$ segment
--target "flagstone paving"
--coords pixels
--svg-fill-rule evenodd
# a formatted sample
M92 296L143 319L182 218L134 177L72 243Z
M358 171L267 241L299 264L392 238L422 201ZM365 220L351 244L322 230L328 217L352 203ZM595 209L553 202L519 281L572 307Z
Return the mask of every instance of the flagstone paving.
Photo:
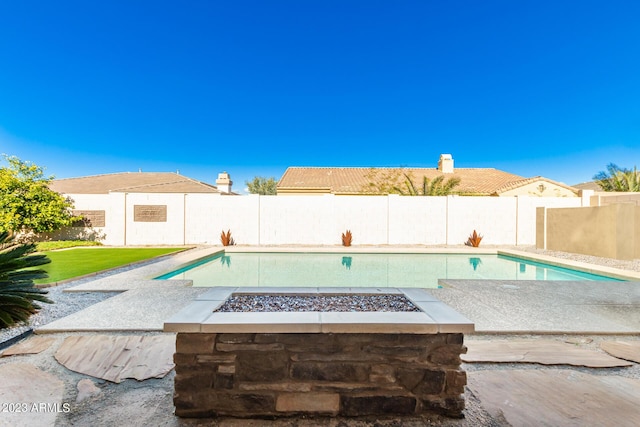
M64 384L59 378L36 367L31 364L18 362L5 364L0 366L0 411L0 426L4 427L37 426L53 426L58 413L70 409L62 404Z
M96 386L93 380L86 378L79 381L76 387L78 391L78 394L76 398L76 402L80 403L97 395L102 392L100 388Z
M126 378L134 378L140 381L151 378L162 378L174 368L173 357L175 350L175 337L171 335L139 336L121 336L91 335L89 336L75 336L67 337L55 354L56 360L70 370L117 383Z
M1 352L0 353L0 357L6 357L15 355L36 354L48 349L55 340L54 338L42 336L32 336L27 339L16 344Z
M613 342L609 341L605 341L600 344L600 346L602 349L613 356L618 358L635 362L640 363L640 342L633 342L617 341Z
M468 349L466 354L461 355L461 359L465 362L522 363L537 363L547 365L564 365L582 366L596 368L632 366L633 363L610 356L604 353L580 348L575 345L551 340L538 339L532 340L476 340L468 339L464 341Z
M497 418L503 417L510 426L599 426L634 427L640 425L640 380L614 376L593 375L572 370L501 370L468 372L468 387L490 414Z

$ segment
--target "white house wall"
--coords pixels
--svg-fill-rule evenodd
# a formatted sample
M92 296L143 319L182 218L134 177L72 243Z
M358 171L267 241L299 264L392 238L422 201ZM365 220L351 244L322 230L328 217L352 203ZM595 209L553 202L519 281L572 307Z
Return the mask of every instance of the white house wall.
M220 231L230 230L237 244L260 245L306 244L313 245L340 245L340 235L348 229L353 232L353 245L393 244L462 245L474 229L483 235L483 245L534 245L536 238L536 207L579 207L584 201L580 198L536 197L469 197L455 196L435 197L379 196L339 196L331 195L315 196L293 195L287 197L271 196L222 196L218 194L113 193L102 195L71 195L78 210L105 210L105 227L96 230L104 235L104 243L108 245L176 245L193 244L220 245ZM148 222L134 221L134 205L166 206L166 222Z

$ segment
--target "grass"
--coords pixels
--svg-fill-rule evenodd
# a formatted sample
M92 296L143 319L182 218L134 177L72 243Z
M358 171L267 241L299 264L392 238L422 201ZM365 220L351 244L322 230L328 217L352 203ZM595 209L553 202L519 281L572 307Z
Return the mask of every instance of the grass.
M84 246L100 246L101 243L94 241L89 241L74 240L70 241L51 241L39 242L35 245L38 252L42 252L60 249L64 249L73 247Z
M40 267L48 273L49 277L45 279L35 280L36 284L47 284L94 273L163 255L173 253L185 248L75 248L67 250L47 252L46 255L51 259L51 263Z

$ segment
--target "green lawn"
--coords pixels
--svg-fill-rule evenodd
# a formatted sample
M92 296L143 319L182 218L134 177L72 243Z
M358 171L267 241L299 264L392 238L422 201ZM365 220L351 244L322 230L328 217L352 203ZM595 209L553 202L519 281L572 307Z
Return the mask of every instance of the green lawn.
M51 263L39 267L48 273L49 278L37 280L36 284L43 284L52 283L101 271L139 261L183 250L185 248L99 248L77 248L59 251L49 251L44 253L51 259Z

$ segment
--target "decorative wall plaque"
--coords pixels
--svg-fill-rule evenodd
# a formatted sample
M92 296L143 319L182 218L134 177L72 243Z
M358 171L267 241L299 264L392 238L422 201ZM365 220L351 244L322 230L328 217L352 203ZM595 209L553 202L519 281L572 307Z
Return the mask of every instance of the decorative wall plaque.
M76 219L72 224L73 227L105 227L105 210L72 210L73 216L80 216L83 218Z
M167 222L167 205L134 205L134 222Z

